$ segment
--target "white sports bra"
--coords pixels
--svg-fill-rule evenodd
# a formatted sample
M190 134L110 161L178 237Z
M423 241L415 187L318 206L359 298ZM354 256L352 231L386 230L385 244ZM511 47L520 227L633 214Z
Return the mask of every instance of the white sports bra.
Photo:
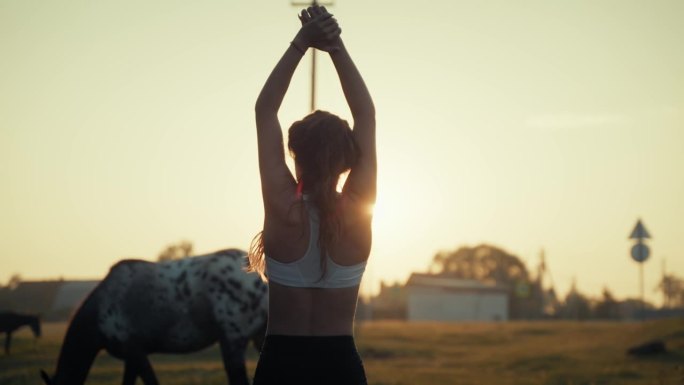
M268 279L284 286L310 288L343 288L359 285L366 267L366 261L353 265L348 266L338 265L327 255L326 274L322 277L320 258L320 251L318 244L320 222L317 210L309 205L305 196L304 203L309 215L310 230L309 245L307 250L303 257L295 261L287 263L279 262L265 255L266 274Z

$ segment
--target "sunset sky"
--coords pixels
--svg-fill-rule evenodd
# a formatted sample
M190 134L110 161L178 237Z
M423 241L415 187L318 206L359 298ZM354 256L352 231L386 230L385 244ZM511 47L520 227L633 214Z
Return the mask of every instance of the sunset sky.
M337 0L331 9L343 29L342 35L373 96L378 114L379 194L374 225L374 243L363 289L369 292L380 281L404 281L412 271L425 271L436 251L486 242L506 249L535 269L543 248L558 291L564 296L574 277L581 292L597 297L606 285L620 298L638 296L638 265L630 259L628 235L639 217L653 236L651 258L644 264L647 299L660 303L660 296L654 290L665 260L668 272L684 275L684 1L545 1L469 1L437 0L428 2ZM257 167L254 103L264 81L298 30L297 10L288 0L106 1L62 1L8 0L0 2L0 285L16 272L26 279L58 278L101 278L118 259L132 257L154 259L166 245L186 239L192 241L198 254L229 247L247 248L264 220ZM283 127L309 113L310 58L307 54L296 74L280 114ZM318 107L352 120L328 56L319 52Z

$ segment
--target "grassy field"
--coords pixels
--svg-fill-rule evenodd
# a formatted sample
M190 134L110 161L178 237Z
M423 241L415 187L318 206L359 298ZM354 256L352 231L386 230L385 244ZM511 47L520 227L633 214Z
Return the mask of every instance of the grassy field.
M477 324L412 323L396 322L369 322L357 327L357 343L371 385L526 384L563 385L598 384L669 384L684 385L684 319L641 323L592 322L520 322ZM37 371L44 367L50 374L54 368L66 324L45 324L43 337L36 343L28 330L15 335L12 356L0 355L0 385L41 384ZM192 355L153 355L151 359L161 384L226 384L227 380L220 361L218 347L214 347ZM88 378L88 384L121 384L123 364L101 352ZM624 354L629 347L656 338L665 339L669 353L647 358L634 358ZM253 373L257 356L256 352L249 351L248 372Z

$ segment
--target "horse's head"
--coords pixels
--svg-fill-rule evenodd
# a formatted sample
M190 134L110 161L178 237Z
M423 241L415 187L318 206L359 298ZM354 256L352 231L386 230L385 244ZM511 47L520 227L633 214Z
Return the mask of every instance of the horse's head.
M40 370L41 378L42 378L46 385L53 385L54 383L54 378L50 378L48 374L43 370Z
M30 327L35 337L40 337L41 335L41 326L40 319L37 315L30 323Z

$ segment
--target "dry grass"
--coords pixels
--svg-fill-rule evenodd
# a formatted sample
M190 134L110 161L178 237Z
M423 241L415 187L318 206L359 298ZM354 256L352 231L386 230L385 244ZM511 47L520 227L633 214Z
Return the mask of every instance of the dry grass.
M373 323L363 327L357 341L372 383L383 384L577 384L684 384L684 321L672 320L653 323L618 323L596 322L587 323L565 322L520 322L484 324L396 323ZM636 359L625 355L629 347L654 338L665 338L672 353L649 359Z
M641 323L591 322L521 322L478 324L415 323L395 322L368 322L357 327L357 343L371 385L443 385L454 384L577 385L581 384L610 385L624 384L684 385L684 319ZM43 337L36 345L28 330L15 335L12 356L0 356L0 384L24 385L41 383L37 373L40 368L53 370L66 324L45 324ZM218 349L214 347L191 355L152 355L153 364L161 384L227 384ZM120 384L123 366L121 362L101 352L89 376L88 384ZM646 359L629 357L625 353L629 347L656 338L664 338L670 353ZM248 372L253 373L257 354L249 351Z

